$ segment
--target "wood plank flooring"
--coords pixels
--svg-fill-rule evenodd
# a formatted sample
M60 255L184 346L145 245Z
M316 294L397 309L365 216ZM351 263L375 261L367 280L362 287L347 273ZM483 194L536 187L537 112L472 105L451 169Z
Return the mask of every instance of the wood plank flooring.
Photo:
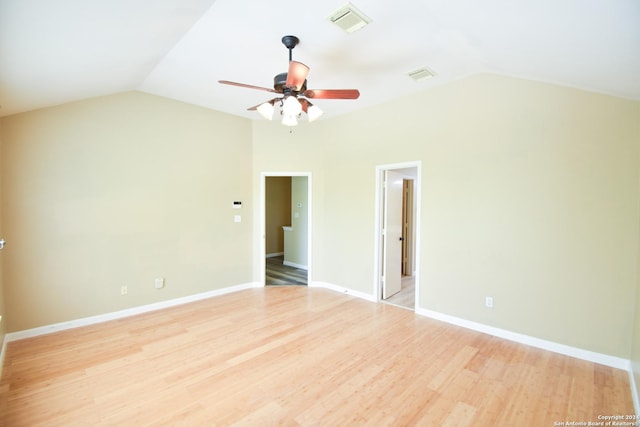
M289 266L283 264L284 256L278 256L276 257L270 257L266 258L266 272L265 277L266 285L307 285L307 280L308 274L307 270Z
M8 427L37 426L424 426L554 426L554 422L597 421L597 415L633 414L633 406L626 372L500 339L415 315L411 311L384 304L377 304L323 289L298 286L276 286L248 290L110 322L9 343L0 388L0 425Z

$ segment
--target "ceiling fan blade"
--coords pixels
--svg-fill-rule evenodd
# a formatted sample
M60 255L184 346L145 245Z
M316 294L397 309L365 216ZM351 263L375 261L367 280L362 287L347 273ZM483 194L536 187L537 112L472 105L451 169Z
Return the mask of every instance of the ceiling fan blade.
M299 91L302 87L306 79L307 75L309 71L309 67L302 63L295 61L290 61L287 75L287 79L285 85L290 88L294 89L295 91Z
M258 86L240 83L224 80L219 80L218 82L222 84L240 87L259 90L275 93L278 93L273 89Z
M302 95L308 98L317 99L358 99L361 93L356 89L312 89L310 90L306 90Z
M273 98L273 99L266 101L251 107L246 110L251 111L255 111L261 105L267 103L276 104L274 103L280 99L281 98Z

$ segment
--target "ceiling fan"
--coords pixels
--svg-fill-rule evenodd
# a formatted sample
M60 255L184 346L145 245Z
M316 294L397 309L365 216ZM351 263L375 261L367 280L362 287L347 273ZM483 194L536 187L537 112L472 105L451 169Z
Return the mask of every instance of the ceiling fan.
M307 82L306 78L310 68L303 63L292 60L292 50L300 42L297 36L287 35L282 38L282 42L289 51L289 67L287 72L275 75L273 89L219 79L219 83L229 85L265 91L283 95L247 109L251 111L256 110L267 119L272 120L277 105L281 110L283 124L289 126L295 126L302 112L307 113L310 123L322 115L322 111L308 100L311 99L357 99L361 93L356 89L307 89Z

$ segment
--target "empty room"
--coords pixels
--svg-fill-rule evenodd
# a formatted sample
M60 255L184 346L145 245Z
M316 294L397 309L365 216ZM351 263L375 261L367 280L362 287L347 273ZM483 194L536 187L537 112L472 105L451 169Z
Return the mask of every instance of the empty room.
M640 3L634 0L552 2L400 1L101 0L0 0L0 426L511 426L638 425L640 367Z

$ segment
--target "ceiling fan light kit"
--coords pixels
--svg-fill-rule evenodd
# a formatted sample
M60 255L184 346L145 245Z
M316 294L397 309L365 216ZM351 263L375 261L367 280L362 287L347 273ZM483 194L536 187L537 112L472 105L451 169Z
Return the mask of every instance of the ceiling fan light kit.
M274 105L274 101L272 100L259 105L260 106L256 107L257 111L265 118L272 121L274 113L275 109Z
M219 83L229 85L265 91L283 95L247 109L251 111L255 110L268 120L272 120L276 109L276 102L283 118L281 123L288 126L296 126L303 112L307 114L309 122L312 122L320 117L323 113L318 106L311 104L308 99L357 99L361 93L356 89L322 89L308 90L306 78L310 70L308 66L292 59L292 50L299 43L299 39L292 35L287 35L282 38L282 42L289 51L289 63L288 72L275 75L273 89L224 80L219 80Z
M310 104L307 110L307 114L308 116L309 122L312 122L319 118L323 113L323 111L318 107L309 103Z
M293 126L297 126L298 122L296 116L292 115L285 115L287 114L283 115L282 124L286 126L292 127Z
M292 116L296 116L302 112L302 106L295 96L290 95L285 98L282 108L283 115Z

